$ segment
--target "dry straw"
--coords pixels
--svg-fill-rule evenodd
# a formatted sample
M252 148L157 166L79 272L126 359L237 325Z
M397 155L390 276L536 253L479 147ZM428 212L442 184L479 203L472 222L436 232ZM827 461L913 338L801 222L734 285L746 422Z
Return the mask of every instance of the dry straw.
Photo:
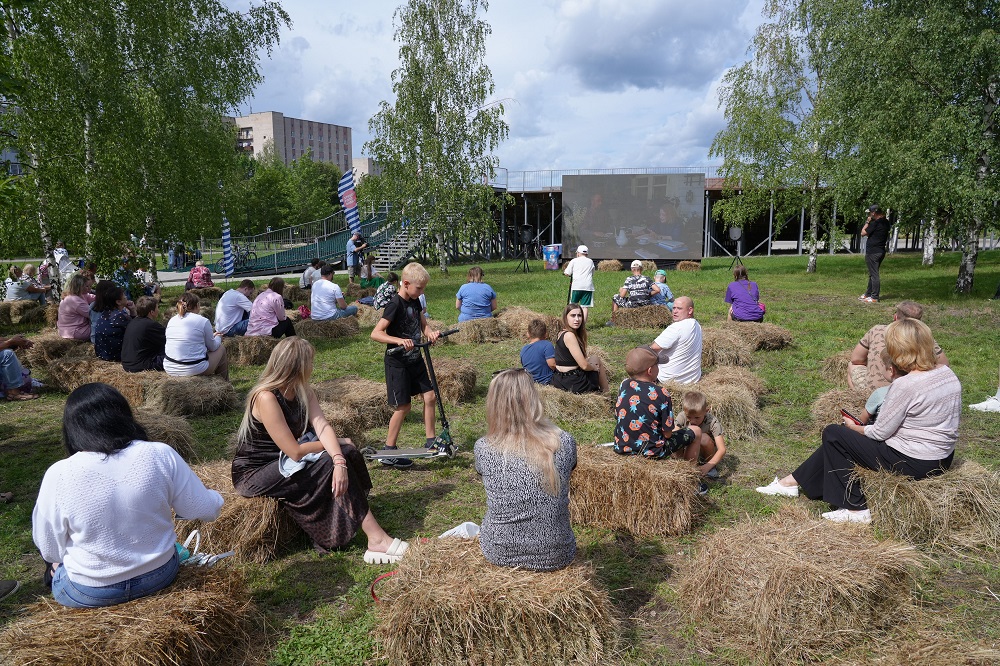
M194 448L195 438L193 429L184 418L163 414L147 409L137 409L135 413L135 419L146 431L150 441L166 443L175 449L184 460L191 462L195 460L196 456Z
M570 498L570 516L574 524L624 531L640 537L688 534L708 505L697 493L700 475L695 466L686 461L670 459L651 460L638 456L621 456L606 447L579 447L578 463L571 477Z
M380 319L382 314L382 310L377 310L371 306L363 304L357 304L358 311L357 316L360 325L366 327L374 327Z
M288 284L284 286L283 298L295 302L308 302L311 298L311 291L302 289L298 285Z
M280 340L269 336L236 336L222 338L230 364L238 366L259 365L266 364L274 348Z
M750 366L753 362L752 348L745 337L734 331L724 329L704 328L702 332L702 366Z
M506 324L498 318L488 317L459 323L458 327L460 332L453 336L459 344L479 344L489 342L498 342L510 338L511 334Z
M648 260L642 260L642 269L644 273L652 273L656 271L658 267L654 261Z
M360 424L363 430L388 426L393 410L387 403L387 395L385 383L353 376L345 376L340 378L325 381L314 384L313 388L320 402L336 404L354 413L352 419Z
M537 388L547 417L555 421L570 423L599 420L604 421L613 421L613 414L614 396L609 393L602 394L596 393L575 394L550 386L538 385Z
M554 342L562 325L559 317L542 314L521 306L509 306L498 311L497 318L508 330L510 337L519 339L526 342L528 338L528 326L534 319L540 319L546 322L548 339Z
M223 295L223 291L220 287L211 286L213 287L195 288L190 290L190 292L197 296L201 300L208 300L217 301Z
M628 329L664 329L672 322L671 310L663 306L653 305L636 308L620 308L612 314L612 322L616 327Z
M774 351L784 349L792 344L793 338L791 331L784 327L773 324L761 322L733 322L725 322L725 328L734 330L749 343L751 349L762 351Z
M253 606L247 586L237 571L220 565L211 569L183 567L175 583L156 594L123 604L97 609L69 609L46 597L29 605L21 617L7 626L0 638L0 661L11 666L58 664L62 666L83 666L222 665L245 663L249 647L261 648L261 633L265 628L262 618Z
M12 302L0 302L0 326L8 326L12 325L11 316L11 310Z
M700 262L692 261L680 261L675 268L679 271L701 271L701 266Z
M166 377L150 385L146 394L146 407L174 416L198 416L215 415L239 407L240 399L232 385L226 380L219 377L205 377L201 376L181 377Z
M58 320L59 304L58 302L53 302L48 305L45 312L45 321L46 325L53 327L57 325Z
M435 374L443 401L448 404L455 404L469 402L475 399L477 378L477 373L474 365L465 360L444 358L437 361L434 365Z
M743 367L735 366L723 366L715 369L701 378L701 385L705 387L722 386L731 386L743 388L758 398L767 392L764 380L753 372Z
M623 266L622 262L616 259L607 259L600 261L597 265L597 270L603 272L617 272L623 270Z
M44 323L46 318L46 307L41 305L37 301L27 300L19 300L10 303L10 316L11 324L37 324Z
M845 351L834 355L824 360L821 372L821 376L827 381L838 386L846 386L847 380L847 374L851 356L851 351Z
M364 419L359 416L359 410L339 402L321 402L321 409L325 417L339 437L348 438L359 448L365 447L369 440L366 433L367 427ZM384 388L382 394L382 400L385 401Z
M621 628L607 593L596 584L592 566L579 562L559 571L539 572L493 566L484 559L478 541L449 538L411 544L395 575L382 582L377 589L381 602L376 607L377 618L376 635L381 656L390 663L423 666L447 664L474 664L478 666L505 666L509 664L556 665L595 665L608 663L614 658Z
M295 324L296 334L309 340L321 340L356 336L360 330L358 320L356 316L342 318L329 320L322 320L304 319Z
M175 529L180 538L185 539L195 528L201 532L201 552L217 554L233 550L236 561L262 564L273 560L299 538L301 530L276 499L265 497L244 498L235 491L231 475L232 463L227 459L191 466L193 470L207 487L217 491L223 496L224 502L219 518L211 522L175 519Z
M344 290L346 297L354 299L370 296L374 296L377 288L372 287L364 288L356 283L349 283Z
M838 524L809 518L803 511L786 509L764 522L744 521L705 537L697 555L680 574L678 588L682 603L689 609L696 625L704 628L704 639L731 647L760 662L791 663L813 662L854 644L870 640L875 632L895 628L912 610L911 592L925 560L910 546L875 539L867 527Z
M207 303L202 302L200 305L198 314L206 318L211 322L214 322L215 318L215 304ZM176 307L171 307L162 311L160 318L160 320L164 325L177 314Z
M70 392L87 383L99 382L111 385L119 391L134 408L143 405L148 389L165 380L165 373L153 371L134 373L126 372L119 363L90 358L80 358L72 356L64 356L49 363L48 368L49 379L53 385L66 392ZM89 345L80 345L72 351L80 351L85 347L93 347Z
M676 382L663 382L663 387L670 393L675 414L679 412L686 392L694 390L702 392L706 397L710 410L722 423L728 436L736 439L751 440L761 437L767 431L768 425L759 409L757 398L747 387L710 382L700 382L693 384L680 384Z
M915 545L957 550L996 550L1000 545L1000 472L992 472L975 463L965 461L957 464L946 473L917 481L888 472L856 468L854 474L861 483L872 515L872 523L879 531L892 537Z
M75 348L89 343L90 342L63 338L54 333L48 333L31 339L33 346L25 351L25 357L29 367L37 371L47 371L49 364L58 359L63 358Z
M302 320L302 315L298 309L285 309L286 316L294 325Z
M865 407L868 396L864 393L851 389L835 389L826 392L817 397L811 408L811 412L814 428L821 430L831 424L843 424L841 409L846 410L853 415L860 418L861 412Z

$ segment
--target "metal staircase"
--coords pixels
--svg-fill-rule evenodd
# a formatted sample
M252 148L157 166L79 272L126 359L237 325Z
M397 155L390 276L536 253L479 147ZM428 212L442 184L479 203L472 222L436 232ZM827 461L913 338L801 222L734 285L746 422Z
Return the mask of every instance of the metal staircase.
M383 274L401 267L406 261L427 239L427 226L415 226L411 224L392 237L387 239L377 246L377 255L373 262L373 266L377 272Z

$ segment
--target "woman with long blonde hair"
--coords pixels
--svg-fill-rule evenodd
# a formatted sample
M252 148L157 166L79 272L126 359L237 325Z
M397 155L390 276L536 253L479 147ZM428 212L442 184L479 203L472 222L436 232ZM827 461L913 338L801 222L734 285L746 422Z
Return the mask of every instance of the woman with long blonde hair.
M406 542L392 537L379 525L369 507L366 496L373 486L364 460L350 439L339 437L324 416L315 393L309 386L315 351L306 339L291 337L283 340L275 347L260 378L247 397L245 413L237 435L237 448L232 467L232 479L237 492L246 497L265 496L277 498L295 521L309 535L317 551L324 552L347 545L361 528L368 538L368 549L364 556L365 562L379 564L397 562L409 546Z
M499 566L518 567L535 570L554 570L568 566L575 556L576 544L569 518L569 477L577 462L576 443L572 436L553 425L546 417L534 382L524 368L502 371L491 381L486 401L488 434L476 442L474 448L476 470L482 476L487 498L487 509L480 532L481 548L487 560Z

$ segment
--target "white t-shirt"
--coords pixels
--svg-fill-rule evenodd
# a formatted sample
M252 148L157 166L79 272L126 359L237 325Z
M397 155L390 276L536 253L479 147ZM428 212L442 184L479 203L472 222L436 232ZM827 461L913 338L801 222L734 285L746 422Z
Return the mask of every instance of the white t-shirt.
M214 351L222 345L221 338L215 336L211 322L199 314L189 313L182 318L178 315L171 317L166 326L166 339L164 369L166 373L172 376L197 376L209 368L207 357L208 351ZM200 363L188 365L171 361L191 361L206 358Z
M339 286L330 280L320 279L313 284L311 298L311 319L316 320L320 320L329 319L334 316L339 309L338 300L343 298L343 294Z
M662 382L671 381L687 384L699 381L701 377L702 329L697 320L692 317L670 324L653 342L668 355L668 362L659 364L658 380Z
M74 272L78 269L73 263L69 256L68 251L64 248L55 248L53 251L53 255L58 263L58 269L61 274L69 274Z
M572 276L571 290L580 291L594 291L593 275L595 270L595 264L588 256L581 256L575 258L569 262L564 270L564 274Z
M301 277L299 285L301 289L312 285L320 279L320 270L310 266L305 269Z
M232 289L225 292L220 299L216 308L216 315L215 330L222 333L228 332L232 327L243 319L243 314L251 311L252 303L242 292Z

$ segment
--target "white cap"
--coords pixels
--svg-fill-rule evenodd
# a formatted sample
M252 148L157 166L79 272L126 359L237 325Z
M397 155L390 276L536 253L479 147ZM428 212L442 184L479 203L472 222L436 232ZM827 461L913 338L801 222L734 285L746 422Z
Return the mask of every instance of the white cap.
M631 262L631 267L632 269L641 268L643 267L642 261L641 261L637 259Z
M589 250L587 246L585 245L579 245L577 249L577 253L588 254Z

